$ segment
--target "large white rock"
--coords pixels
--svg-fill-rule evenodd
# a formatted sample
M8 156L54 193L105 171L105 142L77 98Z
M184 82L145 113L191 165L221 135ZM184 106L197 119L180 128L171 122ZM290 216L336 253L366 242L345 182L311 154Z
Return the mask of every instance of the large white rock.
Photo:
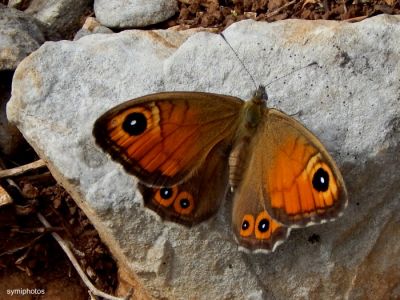
M94 9L96 17L102 25L113 28L137 28L159 23L168 19L174 15L178 10L177 0L154 0L150 1L146 0L130 0L120 1L94 0Z
M400 213L400 157L400 79L400 16L383 15L352 24L342 22L289 20L270 24L246 21L232 25L223 33L258 83L269 84L270 104L301 120L323 141L339 164L349 188L350 203L343 217L335 222L293 231L287 242L270 255L239 253L230 228L230 200L226 202L216 217L195 228L187 229L175 224L164 223L143 207L134 179L95 146L91 133L94 121L106 110L125 100L155 92L179 90L216 92L248 99L255 86L234 54L219 35L204 32L195 34L169 31L127 31L116 34L97 34L84 37L75 42L48 42L21 63L14 76L12 98L8 105L8 116L20 129L35 149L49 164L53 173L85 211L120 263L135 274L137 296L176 299L351 299L400 297ZM320 66L291 72L314 61Z

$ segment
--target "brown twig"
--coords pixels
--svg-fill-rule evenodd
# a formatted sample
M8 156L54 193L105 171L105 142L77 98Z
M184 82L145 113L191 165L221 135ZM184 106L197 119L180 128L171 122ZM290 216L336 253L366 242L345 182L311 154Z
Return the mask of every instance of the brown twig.
M38 174L25 175L19 176L19 180L22 181L28 181L33 185L45 185L47 186L51 184L55 184L56 182L52 175L49 171L45 171L45 172Z
M32 247L36 242L36 241L40 239L44 234L41 234L35 238L28 243L18 247L14 248L10 250L8 250L2 253L0 253L0 257L5 255L9 255L24 249L30 247Z
M42 160L40 159L31 163L13 168L12 169L0 170L0 178L4 178L16 176L23 174L26 172L33 170L35 170L46 166L46 163Z
M14 233L32 234L33 233L44 233L57 231L61 231L64 229L60 227L49 227L27 228L21 228L17 226L10 226L10 231Z
M91 294L107 299L114 300L126 300L130 298L132 294L132 288L129 292L124 298L112 296L97 289L91 282L85 273L80 266L79 263L65 241L63 240L61 236L54 232L53 231L52 235L54 239L55 239L66 254L69 259L79 275L89 290ZM41 213L36 213L41 223L46 227L51 227L50 225Z
M294 4L299 0L293 0L289 2L282 6L271 12L266 14L265 17L267 19L278 14L279 13L284 9L289 6Z
M15 211L16 215L22 216L26 216L30 214L36 210L37 205L37 201L33 200L35 201L29 201L32 202L26 205L15 205Z
M194 4L192 3L193 1L191 0L178 0L178 2L180 2L184 4L189 5ZM208 6L209 8L209 4L206 2L202 2L198 4L200 5L207 8Z
M359 16L357 17L356 17L345 20L344 21L352 23L359 22L369 17L367 16Z

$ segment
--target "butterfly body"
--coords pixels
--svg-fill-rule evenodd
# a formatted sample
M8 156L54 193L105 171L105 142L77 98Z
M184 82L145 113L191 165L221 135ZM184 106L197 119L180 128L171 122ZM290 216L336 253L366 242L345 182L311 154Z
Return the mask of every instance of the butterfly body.
M268 111L266 104L267 96L257 91L252 99L243 103L239 115L237 128L238 128L232 144L232 150L229 156L229 182L232 189L236 188L241 182L243 174L246 169L249 156L251 149L252 138L257 131L259 126L262 122L264 113Z
M123 165L126 171L139 179L139 188L142 193L145 205L167 220L190 226L208 219L216 213L231 186L234 190L232 220L233 231L240 246L251 251L272 251L287 238L291 227L300 227L333 219L338 216L347 204L347 194L343 179L334 161L319 140L300 123L280 111L266 107L267 97L264 87L260 87L249 102L234 97L208 93L184 92L157 93L126 102L108 111L96 121L93 131L97 144Z

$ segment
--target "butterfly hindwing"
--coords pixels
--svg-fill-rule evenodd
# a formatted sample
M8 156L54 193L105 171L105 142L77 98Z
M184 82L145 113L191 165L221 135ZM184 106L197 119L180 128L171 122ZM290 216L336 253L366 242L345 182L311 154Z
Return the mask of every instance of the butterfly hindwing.
M249 198L243 194L236 196L233 213L233 220L232 224L235 237L242 249L257 252L265 252L267 253L273 251L286 240L290 232L290 228L286 227L275 220L271 217L267 210L263 207L258 199L253 201L245 201L247 200L256 198Z
M142 183L139 183L139 188L143 196L145 206L154 211L165 220L176 222L188 226L194 225L209 218L217 212L223 199L225 198L226 191L228 187L228 170L227 157L229 152L227 146L222 143L215 146L206 159L206 163L200 166L199 170L195 172L192 176L183 182L169 187L149 187Z
M235 237L242 249L254 252L267 252L274 251L280 244L284 242L289 235L290 229L273 219L266 208L265 204L262 200L263 198L261 182L258 177L258 172L262 167L261 163L255 161L256 157L248 153L249 157L249 161L245 166L245 170L241 177L240 183L234 191L232 218L232 226ZM253 140L248 148L251 149L254 142Z

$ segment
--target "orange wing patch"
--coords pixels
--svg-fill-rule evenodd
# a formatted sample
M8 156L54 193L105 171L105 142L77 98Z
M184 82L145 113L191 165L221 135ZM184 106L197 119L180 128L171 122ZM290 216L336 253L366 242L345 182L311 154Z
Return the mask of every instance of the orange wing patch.
M184 155L181 153L189 150L187 146L187 141L197 136L195 134L198 127L194 125L197 118L194 113L188 113L188 105L174 105L169 102L165 101L159 103L151 102L145 105L125 110L111 119L107 124L107 128L110 138L115 144L124 156L126 160L135 160L141 168L147 172L152 173L156 171L161 172L163 175L171 177L177 173L181 164L185 164ZM184 159L181 161L175 158L180 156ZM186 123L186 127L180 127Z
M257 215L254 228L254 233L256 238L260 240L271 239L273 234L278 228L282 227L282 225L281 225L271 218L271 216L265 211L263 211Z
M186 225L191 226L193 222L190 220L193 218L193 214L196 208L196 204L194 196L189 192L185 190L185 186L181 186L177 185L170 187L156 188L148 187L140 183L139 184L139 189L141 190L146 206L154 211L164 218L170 220Z
M284 143L280 145L273 162L274 162L267 174L265 179L267 183L270 202L270 207L272 215L281 222L287 225L302 225L312 222L316 222L334 217L336 212L336 206L339 199L339 188L331 168L325 163L321 153L302 137L298 137L295 139L287 139Z
M248 249L253 251L268 252L272 251L286 239L289 234L289 229L279 223L270 216L267 211L262 211L259 213L254 215L251 213L246 213L243 217L240 226L240 230L235 230L237 233L237 237L241 244L245 246L244 251Z

